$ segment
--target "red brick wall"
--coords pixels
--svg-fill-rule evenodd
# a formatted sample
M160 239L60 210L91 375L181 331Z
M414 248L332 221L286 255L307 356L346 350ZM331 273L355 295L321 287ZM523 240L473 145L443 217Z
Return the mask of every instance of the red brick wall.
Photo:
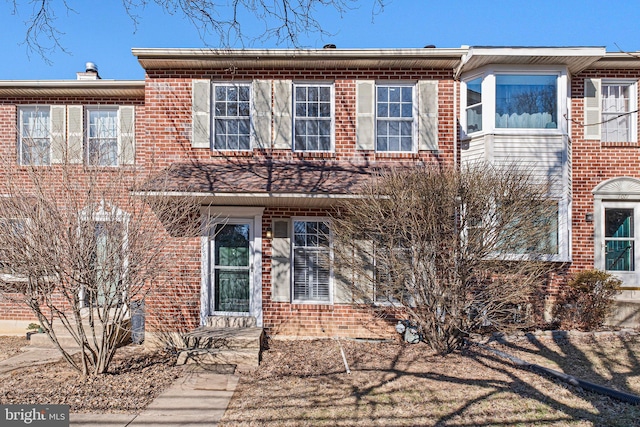
M145 162L151 162L158 167L181 161L193 160L204 162L229 156L260 157L267 155L276 160L312 159L316 158L331 159L336 161L415 160L453 162L453 128L455 120L453 110L453 83L451 70L386 70L382 69L344 70L303 69L294 71L260 70L237 70L233 72L210 72L198 70L164 71L149 71L146 80L146 138L142 155ZM290 150L261 150L255 149L251 152L216 152L207 148L191 149L191 79L207 79L249 82L253 79L284 79L334 82L335 92L335 153L295 153ZM396 81L439 80L439 142L440 154L436 156L428 151L414 154L392 154L355 150L355 117L356 79L368 79Z
M595 223L586 221L586 214L594 212L594 200L592 192L597 185L608 179L624 176L640 178L640 146L637 142L607 143L602 143L598 140L585 140L584 135L584 78L601 78L640 79L640 70L604 70L602 71L588 71L579 74L572 79L571 90L571 106L573 123L571 125L573 195L572 224L572 258L573 262L569 270L573 272L594 268L594 229Z

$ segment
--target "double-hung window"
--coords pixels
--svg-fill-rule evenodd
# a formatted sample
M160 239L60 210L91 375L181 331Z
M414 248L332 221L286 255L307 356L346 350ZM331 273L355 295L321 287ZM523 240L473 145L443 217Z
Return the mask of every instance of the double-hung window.
M476 78L466 83L467 90L466 91L466 104L465 108L466 114L466 129L467 133L477 132L482 130L482 78Z
M251 86L247 84L214 84L213 88L214 96L213 120L214 122L214 137L213 148L217 150L250 150L250 127Z
M20 107L19 112L20 129L19 154L20 164L25 165L47 165L51 164L51 125L50 108L46 106L36 106L32 107Z
M332 86L328 84L296 84L294 87L294 151L332 151L332 146L333 110L332 93Z
M87 164L93 166L118 166L118 108L87 108Z
M601 142L629 142L634 140L632 134L634 118L632 114L633 96L635 96L635 84L631 82L611 81L602 80L601 89L601 120L602 124L601 133Z
M329 227L328 222L321 220L295 220L293 224L294 228L293 251L293 301L330 302L330 260Z
M378 85L376 88L376 151L383 152L410 152L414 151L414 119L416 116L414 105L414 87L411 85Z

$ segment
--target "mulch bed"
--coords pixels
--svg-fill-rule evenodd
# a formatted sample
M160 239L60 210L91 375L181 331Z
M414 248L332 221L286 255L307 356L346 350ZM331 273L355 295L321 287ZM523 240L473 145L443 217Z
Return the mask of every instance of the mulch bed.
M180 367L175 367L175 356L167 353L145 351L142 346L129 345L118 350L107 374L89 377L83 377L75 371L65 361L19 369L0 376L0 404L69 404L71 412L122 413L137 413L143 409L178 377L182 371ZM0 359L17 351L28 344L25 338L0 337Z

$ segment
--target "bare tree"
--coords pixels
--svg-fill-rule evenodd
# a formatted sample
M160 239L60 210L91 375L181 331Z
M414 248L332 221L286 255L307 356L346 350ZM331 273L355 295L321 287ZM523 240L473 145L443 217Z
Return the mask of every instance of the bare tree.
M243 45L247 42L269 39L273 39L279 44L300 45L299 36L303 34L318 33L322 35L328 35L321 22L315 18L318 8L333 8L340 16L357 7L361 0L236 0L230 2L213 0L122 0L123 11L131 18L135 28L143 18L144 9L150 5L156 5L168 14L183 17L190 21L198 32L202 41L209 45L210 39L214 37L213 43L221 47L226 47L238 42ZM65 33L57 26L57 16L62 13L75 13L72 0L66 0L60 3L49 0L28 1L12 0L14 14L18 14L22 8L29 8L25 38L25 43L29 52L34 52L46 60L50 54L59 49L65 51L61 39ZM256 23L263 25L262 33L248 39L242 28L251 27L255 31ZM372 17L384 9L385 0L371 0L371 11ZM254 16L254 21L243 24L240 20L247 16Z
M339 281L346 284L357 302L410 319L424 339L435 350L444 353L460 348L468 334L488 327L501 330L531 326L533 297L554 265L545 261L557 250L557 201L549 200L547 187L536 184L530 174L515 166L499 168L484 164L458 169L430 166L382 171L363 188L362 197L343 204L333 218L334 256L333 260Z
M188 198L175 199L157 194L153 197L131 195L143 186L147 178L134 169L91 167L75 164L56 164L49 166L26 166L18 168L9 161L5 165L0 192L3 196L0 201L0 296L28 306L67 362L84 375L93 375L106 372L117 348L129 334L132 302L143 300L158 285L171 280L170 270L174 267L172 254L165 250L171 236L193 235L199 228L199 207ZM61 331L68 331L81 351L79 360L58 339Z

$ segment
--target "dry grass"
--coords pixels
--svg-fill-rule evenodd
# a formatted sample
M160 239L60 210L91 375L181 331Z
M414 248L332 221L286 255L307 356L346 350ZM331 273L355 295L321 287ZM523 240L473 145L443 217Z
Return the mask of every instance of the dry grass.
M444 357L433 354L425 345L403 345L396 343L367 343L342 340L343 345L352 374L346 374L337 341L304 341L290 342L272 341L259 369L244 374L223 420L222 426L303 426L307 425L402 426L522 426L535 425L570 426L640 426L640 408L570 386L519 368L477 347ZM640 337L634 335L629 337L601 336L596 339L584 338L541 338L533 343L523 340L504 345L493 343L495 347L529 361L566 372L590 381L631 393L640 394Z

